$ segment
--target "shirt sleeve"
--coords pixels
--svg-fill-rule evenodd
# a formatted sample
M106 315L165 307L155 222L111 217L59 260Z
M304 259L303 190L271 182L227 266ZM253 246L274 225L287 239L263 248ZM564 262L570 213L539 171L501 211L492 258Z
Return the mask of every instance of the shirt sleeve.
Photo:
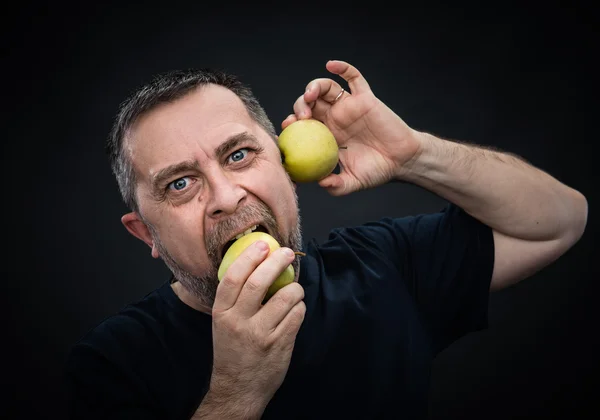
M494 247L492 229L471 216L458 206L451 203L436 213L400 218L385 218L377 222L367 224L367 235L374 235L373 240L380 248L381 254L392 260L397 267L406 289L413 298L432 336L435 354L440 351L464 335L487 327L488 315L489 292L494 262Z

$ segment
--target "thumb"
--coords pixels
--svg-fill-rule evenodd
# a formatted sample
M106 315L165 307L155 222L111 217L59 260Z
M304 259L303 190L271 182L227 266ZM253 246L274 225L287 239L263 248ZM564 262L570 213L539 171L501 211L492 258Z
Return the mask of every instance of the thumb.
M334 196L340 196L349 194L357 189L354 181L347 173L341 172L340 174L336 174L332 173L318 182L320 186L328 191L328 193Z

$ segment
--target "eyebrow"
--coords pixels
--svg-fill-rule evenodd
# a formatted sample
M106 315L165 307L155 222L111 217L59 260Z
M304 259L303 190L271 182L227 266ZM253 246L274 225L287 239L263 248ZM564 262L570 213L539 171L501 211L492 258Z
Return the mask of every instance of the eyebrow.
M164 183L176 175L183 172L192 171L199 171L200 167L198 161L189 160L174 164L160 170L155 174L151 178L151 183L152 189L156 194L161 188Z
M226 154L233 149L243 144L249 143L258 148L261 145L253 134L246 132L240 132L242 133L235 134L231 136L225 141L216 148L215 152L216 156L221 157Z
M152 191L158 192L166 181L180 173L191 171L200 171L200 166L198 162L194 160L188 160L168 166L158 171L151 178ZM236 147L249 143L255 147L259 148L260 144L255 136L247 132L241 132L231 136L217 147L215 150L215 154L219 159Z

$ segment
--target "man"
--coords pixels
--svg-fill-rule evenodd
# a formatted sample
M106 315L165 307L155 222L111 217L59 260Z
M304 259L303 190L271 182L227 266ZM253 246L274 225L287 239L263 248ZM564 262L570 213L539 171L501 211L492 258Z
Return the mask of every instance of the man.
M295 187L283 169L275 130L249 89L232 76L213 72L176 72L160 76L134 94L121 108L108 144L113 168L124 199L132 211L121 218L126 229L149 246L153 257L162 258L174 275L163 286L101 323L73 347L67 367L74 418L180 419L331 418L425 418L431 362L437 353L463 335L486 327L488 294L527 278L553 261L575 244L583 233L587 218L587 202L583 195L515 156L446 140L413 129L374 95L364 77L349 62L329 61L326 69L348 81L349 93L331 78L311 80L281 127L303 118L317 118L331 129L340 146L341 171L320 180L319 185L337 196L395 181L411 182L433 192L450 202L440 213L376 221L332 231L325 243L303 242ZM215 276L226 246L236 235L254 227L272 234L283 247L269 255L261 241L243 251L219 283ZM292 262L297 281L280 289L267 303L261 303L270 284ZM292 253L299 249L307 255L300 258Z

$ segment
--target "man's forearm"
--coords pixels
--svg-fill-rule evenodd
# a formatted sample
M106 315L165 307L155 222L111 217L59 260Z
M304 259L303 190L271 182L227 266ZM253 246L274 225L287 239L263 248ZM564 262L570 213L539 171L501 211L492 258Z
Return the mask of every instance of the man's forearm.
M416 133L422 146L420 152L403 170L400 176L402 180L416 184L458 205L474 217L498 231L512 237L533 241L553 240L566 237L575 240L581 236L585 227L587 216L587 201L581 193L565 185L546 173L530 165L516 156L479 147L444 140L425 133Z

